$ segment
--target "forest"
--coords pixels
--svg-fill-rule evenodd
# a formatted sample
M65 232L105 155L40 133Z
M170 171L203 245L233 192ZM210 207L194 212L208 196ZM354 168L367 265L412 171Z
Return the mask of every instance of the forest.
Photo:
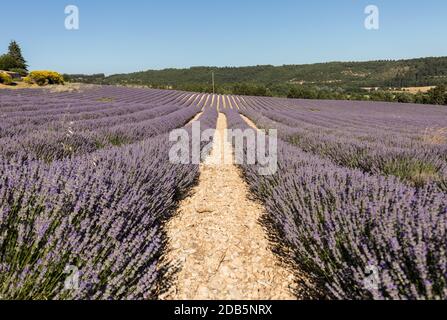
M447 104L445 85L447 81L447 57L431 57L406 60L386 60L363 62L335 62L301 65L289 65L277 66L267 65L247 67L194 67L187 69L178 69L150 70L126 74L118 74L107 76L103 74L85 75L64 75L66 80L75 82L101 84L120 85L135 85L163 89L173 89L187 91L209 93L213 93L212 73L216 74L214 93L256 96L264 96L315 99L360 100ZM399 89L409 87L423 87L425 86L439 87L430 91L417 94L395 91Z

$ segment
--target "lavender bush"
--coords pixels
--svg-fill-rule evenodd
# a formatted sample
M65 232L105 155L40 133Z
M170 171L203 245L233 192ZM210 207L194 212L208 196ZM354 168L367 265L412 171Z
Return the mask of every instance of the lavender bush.
M60 94L48 94L43 91L39 93L33 92L25 101L29 108L22 105L20 111L14 111L14 106L20 102L24 94L9 93L5 96L1 96L0 105L0 155L7 157L17 155L31 159L40 159L48 162L76 155L85 154L104 148L134 143L167 132L185 124L203 107L198 103L203 96L178 92L163 92L148 90L135 91L124 90L128 94L133 93L129 100L124 100L114 91L109 88L104 88L98 91L90 90L85 95L75 94L68 98ZM110 101L102 102L104 96L109 97ZM114 88L119 94L123 89ZM142 93L142 97L136 99L138 93ZM80 99L77 103L75 98Z
M278 172L273 176L259 176L257 166L242 165L244 175L253 192L266 206L267 214L264 220L272 232L272 238L280 248L288 247L292 253L292 265L301 274L305 274L312 284L307 288L312 296L340 299L447 299L447 196L436 186L431 184L417 189L402 183L396 178L368 174L358 170L346 168L305 152L279 139L278 146ZM236 110L225 110L231 128L248 129L247 125ZM366 285L371 269L377 269L377 287ZM305 287L309 282L302 282Z
M279 134L282 139L295 145L304 151L309 152L328 159L342 166L359 169L372 174L394 175L417 187L423 186L429 183L436 183L445 190L447 179L447 136L436 136L436 132L427 128L447 128L447 111L439 107L423 106L416 110L411 106L399 105L395 107L389 104L364 103L364 105L355 107L351 102L334 101L329 110L326 102L306 102L306 104L313 103L313 108L303 106L304 101L294 106L285 106L270 104L258 98L251 107L244 109L242 113L256 122L260 128L275 128L279 130ZM393 123L388 125L391 118ZM257 105L262 101L261 106Z
M163 277L167 271L161 263L161 257L165 249L166 238L163 229L163 222L171 216L181 196L187 192L198 176L198 165L172 165L168 159L170 143L166 132L171 128L182 126L200 110L198 105L191 104L178 111L176 115L169 118L161 117L155 119L146 126L135 126L130 122L119 126L120 133L132 135L146 128L151 134L140 133L136 141L125 146L104 148L90 153L47 163L13 154L8 157L0 156L0 296L7 299L154 299L162 289ZM67 269L72 267L79 271L79 288L66 288ZM216 126L217 113L210 108L202 116L202 129Z

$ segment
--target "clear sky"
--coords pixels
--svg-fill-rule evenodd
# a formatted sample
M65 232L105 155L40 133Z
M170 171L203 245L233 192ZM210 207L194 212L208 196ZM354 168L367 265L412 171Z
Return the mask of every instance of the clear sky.
M0 53L6 51L9 40L14 39L20 43L31 69L50 69L70 73L94 73L103 72L107 74L173 67L208 66L233 66L267 64L279 65L334 61L343 61L440 56L447 56L447 1L443 0L222 0L67 0L49 0L29 1L1 1ZM370 4L377 5L380 11L380 29L372 31L364 27L365 7ZM75 31L65 30L65 7L72 4L78 6L80 13L80 29Z

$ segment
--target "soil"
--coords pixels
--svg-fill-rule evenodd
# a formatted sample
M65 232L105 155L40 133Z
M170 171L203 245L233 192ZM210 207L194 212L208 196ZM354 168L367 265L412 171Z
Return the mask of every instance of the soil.
M265 231L259 222L261 217L265 212L263 206L249 198L249 190L239 171L238 167L231 163L225 164L222 160L224 156L232 155L232 145L221 138L227 126L226 117L221 113L218 119L215 144L209 158L201 165L199 182L192 192L191 196L182 201L177 214L167 225L169 248L166 258L169 264L180 269L174 276L172 286L161 298L168 300L237 300L292 300L297 298L293 295L294 274L278 261L271 249Z

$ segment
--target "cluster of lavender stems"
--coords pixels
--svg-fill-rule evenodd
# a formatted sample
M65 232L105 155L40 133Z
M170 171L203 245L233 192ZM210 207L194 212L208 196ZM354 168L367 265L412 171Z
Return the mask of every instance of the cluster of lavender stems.
M206 106L204 96L175 92L109 87L78 93L50 93L38 90L2 93L0 108L1 148L0 159L0 296L4 299L155 299L163 288L165 278L170 272L162 262L162 256L166 250L166 237L164 223L175 211L179 201L196 181L198 176L198 165L173 164L169 160L169 129L185 127L189 131L189 121ZM73 136L82 137L79 148L68 154L58 153L60 138L67 134L64 130L65 122L72 122ZM201 116L202 130L215 127L218 113L208 103L207 110ZM105 139L112 133L125 138L119 146L110 143L92 144L88 139ZM76 287L67 287L67 281L75 270ZM37 143L45 143L46 148L38 147L44 154L35 151ZM69 135L62 142L79 140ZM21 146L15 149L13 140ZM22 127L30 126L30 132ZM138 120L132 118L133 111ZM84 147L90 143L91 149Z
M278 152L278 172L270 176L263 176L258 173L259 165L241 165L242 172L253 193L265 206L267 212L263 219L277 252L289 263L299 276L299 294L328 299L447 299L447 196L436 184L430 183L417 187L411 185L394 176L368 173L361 169L344 166L317 152L307 152L295 144L282 140L286 136L281 135L277 142ZM252 115L255 122L262 117L261 106L255 105L264 99L253 98L253 105L244 105L241 110L229 109L225 111L230 129L251 129L239 114ZM276 128L282 123L274 121L269 128ZM273 112L274 105L267 110ZM301 114L298 105L296 113Z

